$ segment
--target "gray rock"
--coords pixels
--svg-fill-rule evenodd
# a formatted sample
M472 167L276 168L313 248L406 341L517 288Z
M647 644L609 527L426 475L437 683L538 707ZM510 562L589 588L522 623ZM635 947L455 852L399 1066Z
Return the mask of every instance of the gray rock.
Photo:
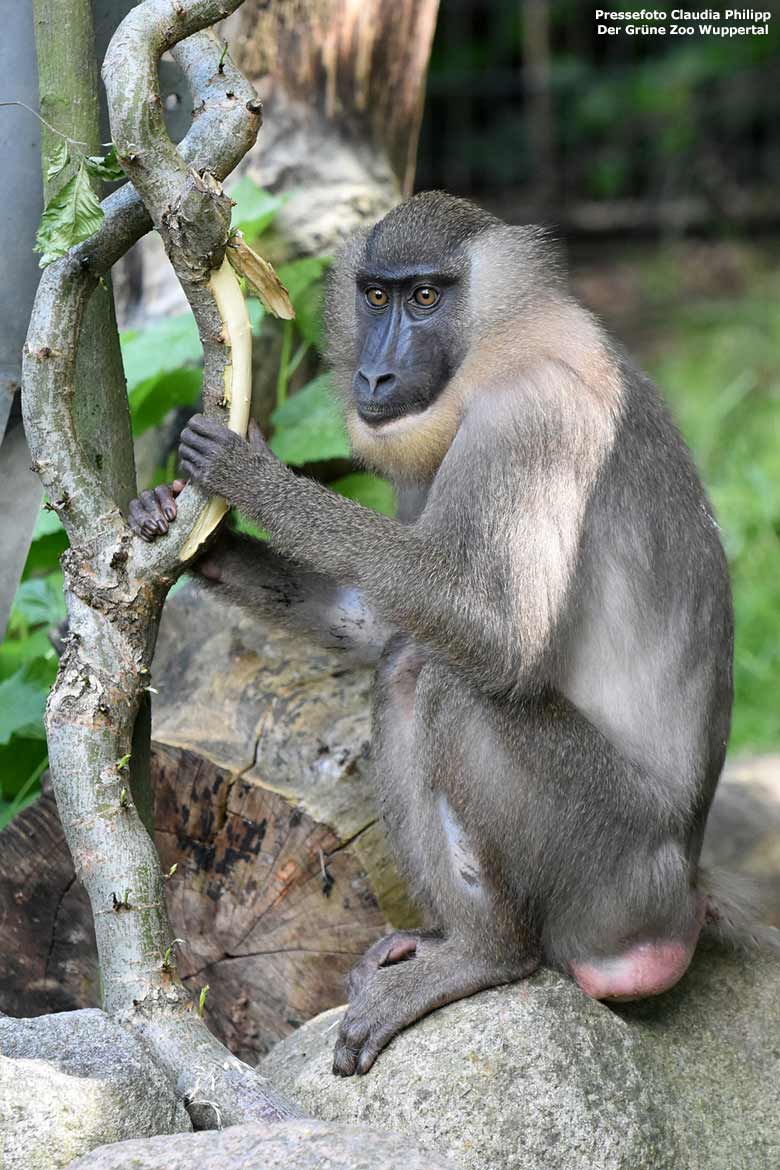
M0 1018L0 1166L5 1170L57 1170L93 1147L130 1138L191 1130L189 1119L167 1080L136 1038L95 1008L28 1019Z
M68 1170L227 1170L455 1170L452 1163L422 1151L406 1139L390 1133L380 1133L361 1128L314 1121L303 1121L261 1125L241 1125L224 1130L129 1141L102 1147L72 1163Z
M338 1079L330 1073L332 1050L341 1008L323 1014L277 1045L260 1067L264 1074L318 1117L395 1128L450 1157L465 1170L748 1170L776 1170L780 1163L780 964L775 958L721 954L702 945L693 966L679 986L659 999L612 1009L587 999L571 981L546 971L523 983L490 991L438 1011L396 1039L365 1078Z

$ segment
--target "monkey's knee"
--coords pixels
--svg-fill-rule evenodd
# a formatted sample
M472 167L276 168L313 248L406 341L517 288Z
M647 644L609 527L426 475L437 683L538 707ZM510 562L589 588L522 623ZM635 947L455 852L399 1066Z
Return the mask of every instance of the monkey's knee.
M658 995L672 988L684 974L692 959L698 935L698 929L695 938L642 942L617 955L586 962L571 963L571 973L582 990L590 997L601 1000L630 1001Z

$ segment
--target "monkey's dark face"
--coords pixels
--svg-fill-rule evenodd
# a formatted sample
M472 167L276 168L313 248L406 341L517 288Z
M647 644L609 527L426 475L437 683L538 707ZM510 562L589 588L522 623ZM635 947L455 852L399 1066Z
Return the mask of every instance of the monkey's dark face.
M352 382L353 402L358 415L369 426L377 428L404 415L419 413L431 405L450 379L455 366L455 349L452 340L457 291L457 274L453 272L423 272L397 267L376 267L358 274L356 284L358 340L357 363Z

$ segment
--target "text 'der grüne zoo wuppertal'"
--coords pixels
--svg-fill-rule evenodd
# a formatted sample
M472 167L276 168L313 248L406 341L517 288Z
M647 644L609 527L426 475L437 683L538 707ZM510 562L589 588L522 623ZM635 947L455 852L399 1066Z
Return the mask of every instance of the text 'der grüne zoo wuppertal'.
M737 9L691 9L676 8L669 10L658 9L612 10L595 9L596 31L598 36L634 36L685 37L702 36L728 39L737 37L768 36L772 14L769 10Z

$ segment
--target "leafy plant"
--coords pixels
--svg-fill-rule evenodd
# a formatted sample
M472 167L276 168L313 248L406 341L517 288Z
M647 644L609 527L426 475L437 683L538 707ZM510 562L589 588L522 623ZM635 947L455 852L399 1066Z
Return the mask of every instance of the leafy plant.
M91 181L117 181L125 176L117 160L114 147L104 156L80 156L73 175L48 202L42 214L36 238L34 250L41 253L40 267L43 268L68 252L70 248L90 237L100 228L104 215ZM57 177L70 162L70 144L65 139L53 148L46 176L50 180Z
M281 402L270 417L274 430L269 446L279 458L293 466L329 459L348 458L350 454L349 442L331 390L329 375L321 375L293 396Z

